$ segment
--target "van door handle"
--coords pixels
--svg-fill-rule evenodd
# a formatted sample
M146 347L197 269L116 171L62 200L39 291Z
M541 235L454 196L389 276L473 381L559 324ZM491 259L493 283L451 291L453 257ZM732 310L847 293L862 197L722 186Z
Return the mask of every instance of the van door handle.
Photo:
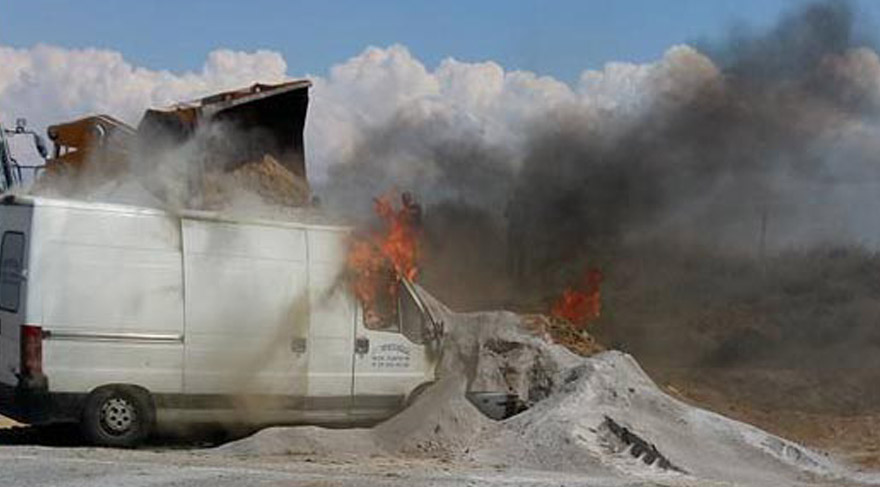
M357 337L355 341L355 354L360 355L364 355L369 352L369 348L370 343L368 338L364 337Z
M294 353L301 354L306 352L307 348L307 338L297 337L292 339L291 344L291 351Z

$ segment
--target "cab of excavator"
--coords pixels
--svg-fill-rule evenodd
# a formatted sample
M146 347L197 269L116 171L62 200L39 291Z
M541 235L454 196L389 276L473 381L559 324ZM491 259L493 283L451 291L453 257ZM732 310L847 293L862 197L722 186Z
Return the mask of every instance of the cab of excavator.
M134 129L123 122L107 115L95 115L60 124L50 126L47 130L47 134L53 145L52 158L46 162L49 169L60 166L80 166L86 162L92 162L97 159L104 160L110 160L126 156L129 144L135 133Z
M33 179L37 172L44 167L44 162L48 153L44 140L35 132L27 127L27 121L23 118L17 118L14 129L8 129L0 125L0 167L2 167L2 179L0 191L4 191Z

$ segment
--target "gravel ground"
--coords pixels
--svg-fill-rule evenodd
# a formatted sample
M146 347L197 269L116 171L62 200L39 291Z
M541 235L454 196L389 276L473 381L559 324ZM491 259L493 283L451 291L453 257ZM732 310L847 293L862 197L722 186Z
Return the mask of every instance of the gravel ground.
M469 485L623 487L677 485L690 484L631 481L583 475L454 464L431 460L374 458L345 461L308 457L290 458L241 459L206 455L198 451L168 451L116 450L89 448L52 448L28 446L0 447L0 461L5 485L50 487L55 486L133 487L142 486L287 486L295 485L328 486L461 486Z

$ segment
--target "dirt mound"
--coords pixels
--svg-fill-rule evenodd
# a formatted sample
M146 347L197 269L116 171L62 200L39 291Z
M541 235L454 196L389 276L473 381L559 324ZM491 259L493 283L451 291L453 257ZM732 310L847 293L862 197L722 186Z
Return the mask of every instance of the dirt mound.
M393 418L371 429L329 429L311 426L295 427L276 427L265 429L247 438L218 447L214 452L238 456L319 455L328 457L414 455L448 459L460 457L493 422L481 414L465 397L465 385L460 377L450 377L441 380L418 398L413 405Z
M529 405L545 398L561 383L563 372L578 363L579 357L564 347L549 342L546 337L534 332L519 315L507 312L491 312L487 313L474 313L451 316L444 320L448 331L438 372L439 377L460 375L466 378L468 391L486 391L515 393Z
M584 330L579 330L569 322L564 320L543 315L524 315L523 320L527 327L534 330L538 333L543 334L548 341L561 345L580 356L590 356L600 352L605 351L605 347L598 342L593 336Z
M608 351L592 357L581 357L533 330L520 315L504 312L458 314L426 296L433 314L445 323L447 333L438 370L439 381L404 412L370 430L329 431L316 428L274 428L216 450L225 454L284 455L288 454L423 456L455 461L543 471L572 472L622 479L637 479L675 484L709 480L746 485L836 484L846 473L826 458L756 428L689 405L668 396L655 385L629 354ZM517 392L532 408L498 423L485 417L464 397L467 391Z
M574 350L583 353L589 353L583 345L593 340L586 335L581 335L579 344L572 340L555 343L555 338L560 335L548 329L549 319L534 315L521 315L507 311L466 313L455 313L423 290L419 290L435 318L444 323L446 330L441 359L437 371L438 377L460 376L465 379L467 392L505 392L515 394L529 405L545 398L562 382L563 372L577 365L581 358ZM600 350L598 344L591 350Z
M751 426L685 404L666 395L645 374L631 356L618 352L607 352L584 360L580 365L568 371L563 384L553 395L522 414L506 421L493 438L488 438L475 450L474 459L491 462L503 461L535 468L571 471L613 471L624 475L667 476L678 469L696 477L758 485L768 482L777 485L789 485L793 482L815 480L817 475L835 475L839 470L823 457ZM647 464L645 457L629 450L633 446L623 441L613 425L623 427L652 446L677 469L666 469Z
M205 174L203 182L203 209L221 209L239 197L243 192L258 196L266 204L278 205L282 207L300 207L309 203L310 193L307 182L294 174L269 155L265 155L263 159L245 163L231 171Z
M434 456L443 458L456 457L468 451L493 423L481 413L465 398L466 384L461 376L448 376L426 391L408 408L396 416L374 428L372 432L377 443L387 452Z
M222 454L247 457L254 456L319 455L336 457L368 454L378 451L378 446L374 443L370 430L362 429L343 430L322 428L313 426L303 426L299 427L273 427L262 430L249 437L217 447L214 452Z
M41 175L28 190L30 194L48 197L72 198L95 201L153 207L220 211L240 207L247 209L259 208L292 209L307 207L310 202L311 194L307 181L296 175L270 155L266 155L261 159L246 162L230 170L221 170L217 168L201 171L191 168L183 172L180 167L172 165L165 169L171 173L139 178L136 172L123 174L122 169L129 168L125 163L112 167L91 167L82 171L61 167Z

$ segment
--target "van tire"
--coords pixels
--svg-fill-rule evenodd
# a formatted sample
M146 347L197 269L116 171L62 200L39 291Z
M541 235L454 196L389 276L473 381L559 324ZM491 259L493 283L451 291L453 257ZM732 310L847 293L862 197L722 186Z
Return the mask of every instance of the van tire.
M137 387L125 385L102 386L90 393L84 404L80 424L83 435L93 445L128 448L134 447L142 443L154 430L156 414L149 392Z

